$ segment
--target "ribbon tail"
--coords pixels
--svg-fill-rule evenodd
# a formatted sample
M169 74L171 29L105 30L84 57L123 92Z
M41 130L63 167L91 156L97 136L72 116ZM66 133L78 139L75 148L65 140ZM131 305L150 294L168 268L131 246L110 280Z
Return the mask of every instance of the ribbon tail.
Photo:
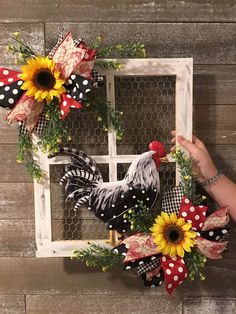
M197 237L196 240L196 245L200 252L205 256L211 259L221 259L222 257L221 253L226 250L227 244L227 242L226 241L222 242L210 241L201 237Z
M75 73L75 74L83 76L90 80L94 79L93 78L92 75L91 75L94 64L94 61L82 61L82 62L78 64L78 66L74 69L73 73Z
M230 217L229 219L228 208L226 207L222 207L224 208L221 208L212 213L211 215L207 217L203 225L202 231L212 230L213 229L218 228L222 228L229 223Z
M157 287L162 285L164 281L164 273L160 266L149 272L142 274L142 278L144 282L144 285L152 288Z
M44 107L44 103L37 103L34 98L30 97L25 94L23 94L23 95L19 100L15 106L9 113L7 116L7 120L11 123L14 121L20 122L24 122L27 129L30 133L32 133L39 119Z
M59 65L61 73L61 77L64 79L68 79L71 74L76 67L83 59L86 52L86 50L81 48L77 48L74 43L71 32L70 34L69 32L64 39L60 43L55 50L53 55L53 59L55 63Z
M186 265L184 261L181 257L177 256L173 257L173 258L165 256L164 255L161 259L161 265L164 272L166 287L167 292L171 295L175 288L177 288L188 276L188 271Z
M74 99L68 94L62 94L60 104L59 102L59 106L61 114L61 119L64 120L69 113L70 112L70 108L76 108L78 109L82 107L82 104L78 102Z

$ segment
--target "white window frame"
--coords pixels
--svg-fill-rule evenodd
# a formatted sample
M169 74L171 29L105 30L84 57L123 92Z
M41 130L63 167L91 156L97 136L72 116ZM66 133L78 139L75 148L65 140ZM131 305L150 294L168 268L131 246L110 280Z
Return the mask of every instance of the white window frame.
M113 60L125 65L120 71L110 70L98 72L106 76L107 99L115 106L115 89L114 82L115 76L176 76L175 97L175 116L176 132L185 136L186 138L191 139L192 135L192 110L193 62L192 58L165 58L161 59L120 59ZM51 165L68 163L69 159L65 157L57 157L52 159L48 159L46 154L40 152L35 156L41 167L46 173L46 179L44 183L38 183L34 180L35 216L35 222L36 244L37 248L36 257L64 257L71 256L73 250L88 247L88 240L67 240L53 241L52 236L51 203L49 170ZM114 131L110 130L108 134L108 155L92 156L97 163L102 163L109 164L109 181L117 181L117 163L131 163L137 155L117 155L116 137ZM107 239L101 240L97 240L89 239L89 241L105 246L109 245ZM176 172L176 182L179 182L178 170Z

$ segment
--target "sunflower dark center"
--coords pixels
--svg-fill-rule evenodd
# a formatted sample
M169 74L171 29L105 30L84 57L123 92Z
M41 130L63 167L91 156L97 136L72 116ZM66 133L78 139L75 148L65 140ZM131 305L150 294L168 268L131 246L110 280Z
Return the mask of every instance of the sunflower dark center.
M165 233L165 237L167 241L173 243L177 244L181 242L182 241L184 236L183 232L181 228L175 225L170 225L166 228Z
M179 235L180 236L178 231L176 230L174 230L170 232L169 235L170 240L172 240L174 242L179 239Z
M55 79L53 75L49 69L39 69L35 74L34 78L34 82L37 87L41 89L46 89L48 90L53 88L55 83Z

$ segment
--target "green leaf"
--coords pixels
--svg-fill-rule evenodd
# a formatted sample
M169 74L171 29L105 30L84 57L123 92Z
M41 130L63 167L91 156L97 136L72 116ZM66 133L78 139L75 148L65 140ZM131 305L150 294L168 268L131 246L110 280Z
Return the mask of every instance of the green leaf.
M171 154L175 159L179 169L180 173L180 177L181 181L180 185L182 186L184 194L188 197L188 199L192 201L194 205L199 205L202 201L202 196L197 193L197 179L195 174L193 174L193 162L192 158L186 156L184 152L181 149L177 148L175 153Z
M58 147L60 143L64 140L68 138L68 132L65 128L61 119L61 115L59 107L59 101L55 96L51 102L51 103L45 105L45 116L48 122L46 129L42 135L40 140L38 143L39 147L41 148L43 152L51 154L58 150Z
M147 208L143 203L143 201L138 201L138 208L132 208L127 211L124 215L124 218L128 220L130 222L132 233L140 232L143 233L150 233L150 229L154 222L155 218L153 215L153 213L149 210Z
M27 170L29 174L32 178L37 180L39 182L43 181L44 173L33 157L33 150L37 149L35 145L33 144L31 135L29 133L23 134L19 133L19 137L18 146L19 150L16 158L17 162L24 162Z
M107 101L105 97L98 95L93 92L91 92L87 94L87 97L86 106L85 110L91 110L95 112L97 116L97 120L102 123L104 131L106 131L112 127L115 131L116 132L116 136L118 140L122 139L123 134L124 130L122 119L122 117L123 113L118 111L113 108L111 102Z
M72 259L76 259L86 263L87 266L90 267L100 268L104 271L111 269L114 265L119 263L123 261L124 257L120 254L117 253L112 249L105 247L103 247L93 243L90 243L88 249L84 249L74 250L73 252Z

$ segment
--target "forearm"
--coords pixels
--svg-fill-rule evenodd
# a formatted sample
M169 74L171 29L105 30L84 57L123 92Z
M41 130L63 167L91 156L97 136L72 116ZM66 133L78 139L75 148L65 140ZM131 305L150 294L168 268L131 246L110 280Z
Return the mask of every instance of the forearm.
M203 184L207 182L211 181L210 184L205 185L204 187L206 191L221 207L228 206L231 217L236 221L236 184L224 175L218 177L218 169L214 164L212 159L203 142L194 136L192 142L188 140L181 136L177 137L179 144L185 148L189 153L193 160L193 169L196 174L199 183ZM176 143L175 137L172 139L172 143ZM175 136L175 131L171 135Z
M236 221L236 184L229 179L229 178L224 175L223 174L220 178L211 184L205 187L206 192L222 207L224 206L228 206L231 217Z

